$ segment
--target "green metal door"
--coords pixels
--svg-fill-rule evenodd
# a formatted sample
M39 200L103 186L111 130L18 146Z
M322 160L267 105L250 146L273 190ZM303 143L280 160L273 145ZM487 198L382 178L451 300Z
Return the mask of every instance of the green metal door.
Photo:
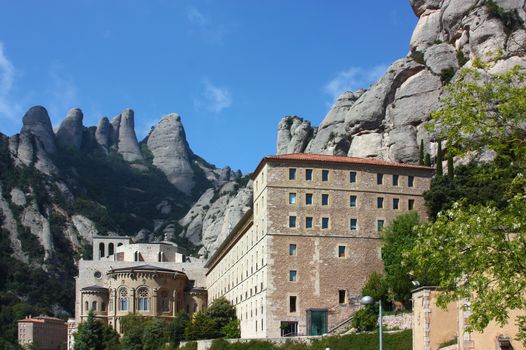
M328 314L327 310L321 310L307 310L308 330L308 335L322 335L327 333L327 327L328 321L327 323Z

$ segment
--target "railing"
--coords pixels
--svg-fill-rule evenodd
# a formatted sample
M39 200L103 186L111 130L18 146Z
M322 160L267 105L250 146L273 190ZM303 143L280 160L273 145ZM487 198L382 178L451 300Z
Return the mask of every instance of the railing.
M350 322L352 321L354 315L353 315L334 326L330 329L329 329L327 333L329 334L333 334L337 332L334 332L343 326L346 325Z

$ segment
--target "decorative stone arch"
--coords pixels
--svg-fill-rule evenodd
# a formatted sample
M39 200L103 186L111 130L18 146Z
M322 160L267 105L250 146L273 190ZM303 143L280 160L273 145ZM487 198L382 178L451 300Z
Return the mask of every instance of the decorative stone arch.
M118 310L121 311L128 311L129 307L128 303L129 299L128 294L128 289L124 286L122 286L118 288L118 296L117 294L118 302Z
M108 256L113 255L114 253L114 244L112 241L110 244L109 242L108 249Z
M151 298L151 294L150 289L148 286L139 286L136 291L137 307L137 311L142 312L146 312L150 311Z
M171 307L172 301L171 294L169 290L165 288L161 288L158 292L158 304L157 302L158 313L166 313L171 311Z
M99 259L105 257L105 244L102 242L100 242L99 245Z

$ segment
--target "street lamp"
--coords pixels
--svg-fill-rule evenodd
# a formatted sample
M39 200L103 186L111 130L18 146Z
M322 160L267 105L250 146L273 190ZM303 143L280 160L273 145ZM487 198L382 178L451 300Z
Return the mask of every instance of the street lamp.
M381 299L376 302L375 301L373 297L369 296L363 296L359 302L363 305L373 305L377 303L378 303L379 307L379 320L378 318L379 326L379 349L382 350L382 306Z

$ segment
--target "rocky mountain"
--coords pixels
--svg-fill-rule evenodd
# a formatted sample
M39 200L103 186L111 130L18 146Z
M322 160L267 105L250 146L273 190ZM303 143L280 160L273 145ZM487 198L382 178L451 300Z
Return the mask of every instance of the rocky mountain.
M313 127L310 122L297 116L285 116L278 126L277 154L301 152L378 158L395 162L413 163L418 161L420 141L424 141L425 152L436 155L436 139L425 130L424 125L431 113L437 108L444 86L457 77L457 73L462 66L471 66L476 59L492 62L494 72L506 70L516 65L526 66L526 31L524 26L526 5L524 0L410 0L411 6L419 19L410 41L408 55L394 62L380 79L366 90L343 92L318 127Z

